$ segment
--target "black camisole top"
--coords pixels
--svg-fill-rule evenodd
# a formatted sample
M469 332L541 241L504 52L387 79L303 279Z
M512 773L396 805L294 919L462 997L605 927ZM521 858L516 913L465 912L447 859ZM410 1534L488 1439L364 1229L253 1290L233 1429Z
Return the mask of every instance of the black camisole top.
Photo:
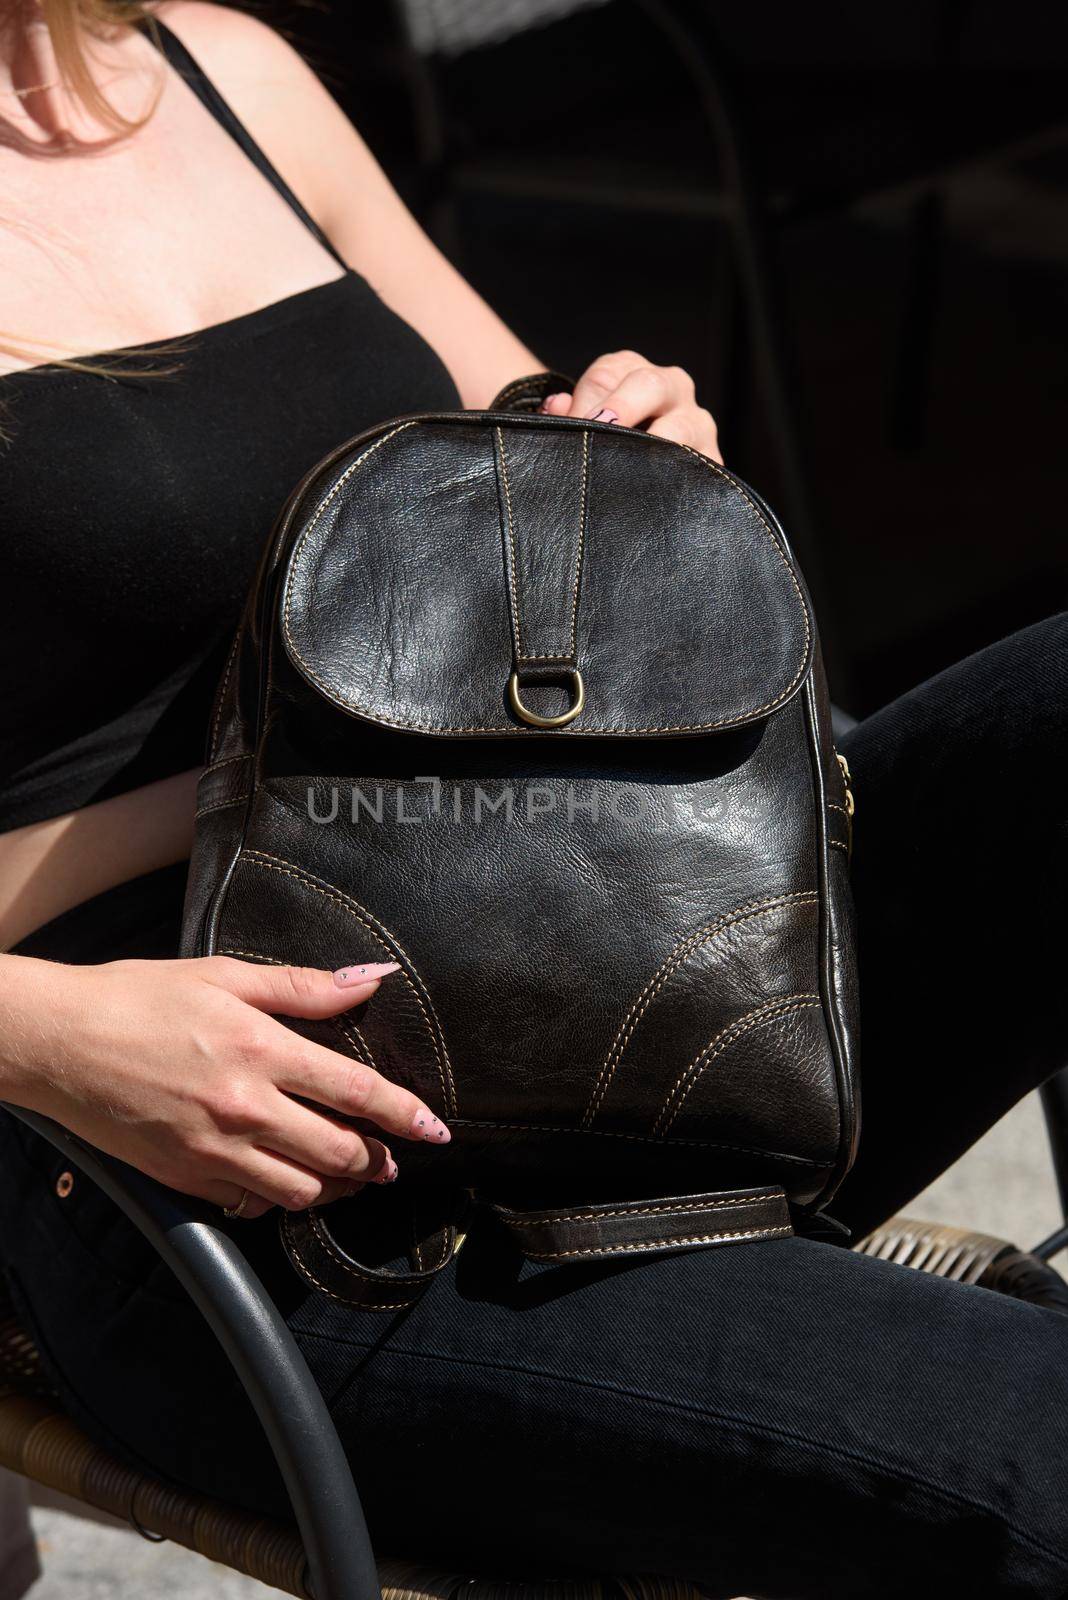
M385 417L425 408L454 409L459 403L454 384L434 351L340 257L175 35L156 23L164 55L338 263L337 279L202 331L184 341L174 376L138 376L153 365L153 344L107 355L130 373L117 381L59 368L20 370L0 377L5 442L0 449L0 833L72 810L202 764L211 699L259 554L286 497L304 473L333 447Z

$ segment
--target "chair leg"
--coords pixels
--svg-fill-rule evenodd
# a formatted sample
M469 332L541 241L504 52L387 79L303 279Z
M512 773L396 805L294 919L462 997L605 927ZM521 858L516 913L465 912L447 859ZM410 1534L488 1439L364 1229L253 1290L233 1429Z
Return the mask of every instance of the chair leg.
M356 1486L343 1448L323 1398L286 1323L236 1245L215 1222L210 1208L170 1192L135 1170L95 1150L49 1119L15 1107L4 1107L72 1161L114 1201L170 1266L222 1345L264 1429L288 1491L305 1550L314 1600L382 1600L376 1566Z

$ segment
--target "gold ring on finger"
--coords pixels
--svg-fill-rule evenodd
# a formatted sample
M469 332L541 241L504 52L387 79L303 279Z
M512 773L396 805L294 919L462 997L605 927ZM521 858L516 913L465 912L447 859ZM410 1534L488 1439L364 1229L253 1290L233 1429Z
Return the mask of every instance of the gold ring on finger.
M250 1191L246 1188L242 1190L240 1199L236 1206L232 1207L223 1207L224 1216L228 1218L241 1218L244 1214L251 1198Z

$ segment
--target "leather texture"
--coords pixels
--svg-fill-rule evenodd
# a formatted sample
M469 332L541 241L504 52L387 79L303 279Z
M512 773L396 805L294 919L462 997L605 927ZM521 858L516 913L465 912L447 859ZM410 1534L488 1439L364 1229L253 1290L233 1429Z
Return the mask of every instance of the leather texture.
M543 394L564 381L544 374L509 387L490 412L415 416L388 422L337 450L294 491L268 548L216 701L183 929L185 952L324 967L391 958L402 968L359 1014L293 1027L413 1088L453 1129L448 1147L405 1146L401 1180L373 1204L374 1218L416 1217L408 1270L367 1258L366 1196L282 1225L293 1263L322 1291L381 1310L406 1301L453 1253L463 1196L477 1196L524 1255L557 1262L776 1237L793 1225L811 1229L853 1160L858 1124L856 990L848 864L851 800L833 745L816 631L803 582L778 523L758 494L697 453L629 429L536 414Z
M505 690L513 669L528 683L583 663L588 698L583 715L551 737L703 734L748 723L785 704L803 683L811 661L812 625L800 583L755 498L730 483L707 458L636 432L536 416L487 424L464 420L398 424L356 453L302 530L289 561L281 597L281 637L293 667L337 708L385 726L431 735L525 739L548 736L509 715ZM550 717L567 708L566 690L548 683L529 692L534 709ZM758 619L741 598L761 595ZM384 588L402 603L382 606Z

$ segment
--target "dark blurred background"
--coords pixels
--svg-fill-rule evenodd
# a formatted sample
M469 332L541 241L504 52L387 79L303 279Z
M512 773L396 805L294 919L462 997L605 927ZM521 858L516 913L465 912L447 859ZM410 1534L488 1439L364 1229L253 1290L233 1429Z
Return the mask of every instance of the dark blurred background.
M777 508L815 594L837 700L859 715L956 658L1068 603L1068 541L1064 511L1068 424L1068 10L1059 4L900 0L893 6L664 0L308 0L270 11L325 79L424 223L471 280L549 365L576 375L600 351L624 347L688 367L719 422L726 460Z

